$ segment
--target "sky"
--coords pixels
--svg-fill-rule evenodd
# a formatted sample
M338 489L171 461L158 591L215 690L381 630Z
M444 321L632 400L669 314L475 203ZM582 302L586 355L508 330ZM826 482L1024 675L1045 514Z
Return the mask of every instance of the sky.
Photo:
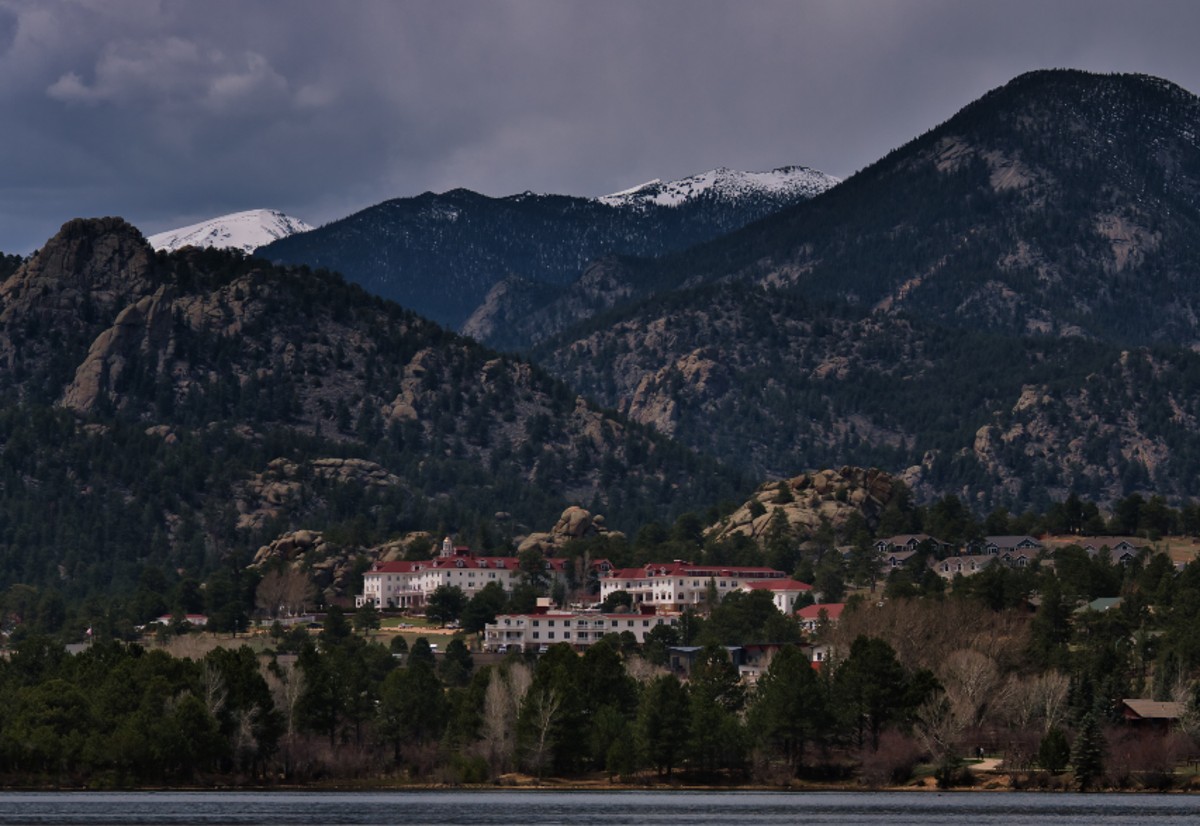
M798 163L844 178L942 121L983 93L1030 69L1062 67L1158 75L1200 94L1200 64L1194 39L1200 28L1200 4L1186 0L1006 0L1002 3L952 0L271 0L0 0L0 251L25 254L37 248L73 216L121 215L148 234L243 209L276 208L317 225L388 199L464 187L495 197L529 191L591 196L622 190L653 178L676 179L721 166L758 171Z

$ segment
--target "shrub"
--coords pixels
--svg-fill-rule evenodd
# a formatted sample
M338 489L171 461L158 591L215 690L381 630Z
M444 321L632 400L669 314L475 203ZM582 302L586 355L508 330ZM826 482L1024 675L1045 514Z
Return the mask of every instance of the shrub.
M900 785L912 779L914 771L923 754L921 747L913 738L894 731L885 731L880 736L878 749L874 751L866 750L861 759L860 776L863 783L870 786Z

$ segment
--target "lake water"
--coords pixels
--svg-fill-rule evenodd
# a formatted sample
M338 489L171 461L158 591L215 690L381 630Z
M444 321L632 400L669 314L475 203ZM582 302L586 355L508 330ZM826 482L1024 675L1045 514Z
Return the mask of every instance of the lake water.
M764 824L972 824L1123 824L1200 823L1200 796L981 792L950 793L732 792L561 792L557 791L399 792L349 793L244 792L152 793L0 793L0 824L412 824L508 824L530 826L545 824Z

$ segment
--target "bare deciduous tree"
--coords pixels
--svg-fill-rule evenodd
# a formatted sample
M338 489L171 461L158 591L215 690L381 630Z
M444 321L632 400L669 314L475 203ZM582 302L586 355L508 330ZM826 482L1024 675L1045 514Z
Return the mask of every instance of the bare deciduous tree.
M210 715L216 719L224 708L227 697L227 691L224 678L219 669L206 660L203 665L202 676L203 702Z
M315 600L315 589L308 573L296 567L287 566L270 570L265 574L257 587L255 601L257 607L273 619L283 615L293 616L303 613L306 607Z
M560 691L555 688L547 688L535 697L530 709L533 736L529 746L529 761L539 781L554 745L551 738L551 733L563 703L563 697Z
M269 686L275 706L279 709L283 716L285 726L282 751L283 767L285 777L290 776L293 768L293 756L297 735L297 712L301 696L304 692L304 672L294 664L281 664L274 669L263 669L263 675Z
M1028 623L1015 611L994 612L981 605L965 600L930 601L895 599L876 604L864 603L857 610L843 614L832 636L834 646L846 652L858 635L882 639L892 647L901 661L911 668L927 668L937 672L950 654L959 649L972 649L992 659L1002 673L1020 667L1028 642Z
M950 653L937 673L942 684L954 715L965 727L976 727L983 724L1000 681L1000 672L995 662L988 656L972 649L961 649Z
M519 708L532 682L532 671L524 663L511 663L505 668L493 668L485 694L483 723L481 740L484 754L494 775L511 770L516 744L516 722Z
M925 748L940 762L954 755L966 723L956 712L954 705L945 692L939 692L925 701L915 712L915 729Z
M640 684L646 684L659 677L669 673L667 668L652 663L640 656L630 656L625 659L625 669L627 674Z
M1065 717L1069 684L1067 676L1056 670L1024 678L1017 675L1011 675L1000 690L997 704L1009 727L1022 730L1037 726L1043 734L1053 728L1061 726Z

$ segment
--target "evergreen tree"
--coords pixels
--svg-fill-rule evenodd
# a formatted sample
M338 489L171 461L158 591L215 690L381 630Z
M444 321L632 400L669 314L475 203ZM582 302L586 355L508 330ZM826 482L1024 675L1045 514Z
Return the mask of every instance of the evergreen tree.
M1071 752L1071 762L1076 780L1081 790L1086 790L1092 787L1104 772L1104 739L1096 714L1088 712L1083 718Z
M787 645L775 654L765 675L760 679L750 711L750 723L757 740L784 759L795 775L802 768L807 746L820 742L832 732L832 724L826 687L819 679L801 648Z
M636 726L637 743L645 764L655 769L658 774L670 777L684 754L690 736L689 717L689 699L687 690L674 675L668 674L656 678L646 686L639 707Z
M1071 757L1070 745L1061 729L1053 726L1043 737L1040 742L1037 755L1037 762L1044 769L1054 774L1060 774L1067 766Z

